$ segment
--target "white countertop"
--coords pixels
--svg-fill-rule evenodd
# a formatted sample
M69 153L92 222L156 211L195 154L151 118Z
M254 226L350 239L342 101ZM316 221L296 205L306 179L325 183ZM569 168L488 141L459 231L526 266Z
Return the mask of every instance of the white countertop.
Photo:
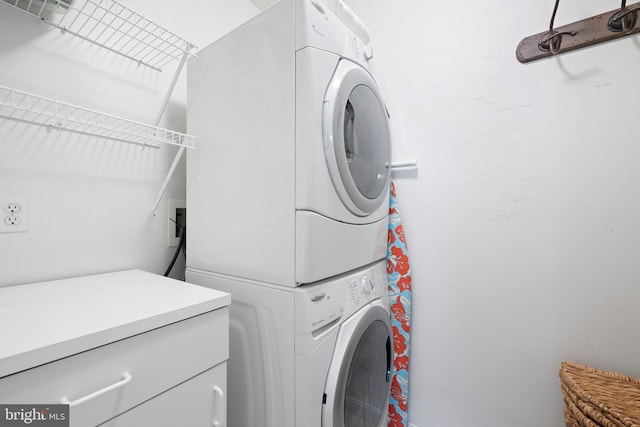
M230 305L231 298L229 294L138 270L123 271L75 278L0 288L0 378L27 369L201 314Z

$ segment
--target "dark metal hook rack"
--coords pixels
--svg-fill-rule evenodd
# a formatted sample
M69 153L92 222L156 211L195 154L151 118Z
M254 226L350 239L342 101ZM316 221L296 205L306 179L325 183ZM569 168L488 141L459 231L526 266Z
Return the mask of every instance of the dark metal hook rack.
M613 10L560 27L554 28L553 23L559 0L557 0L549 30L524 38L519 44L516 50L516 57L519 62L524 63L530 62L624 37L640 32L638 16L640 9L640 3L627 6L625 0L623 0L620 8Z

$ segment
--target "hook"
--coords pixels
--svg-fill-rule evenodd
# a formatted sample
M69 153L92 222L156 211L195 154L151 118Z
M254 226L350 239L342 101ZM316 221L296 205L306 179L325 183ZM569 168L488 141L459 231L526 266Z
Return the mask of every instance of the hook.
M59 130L64 126L62 122L60 121L56 123L50 123L46 125L47 127L47 132L50 132L52 129Z
M577 33L577 31L566 31L562 32L550 32L545 34L539 41L538 46L540 50L551 52L553 55L559 52L561 45L562 35L566 35L575 36Z
M572 31L554 32L554 24L555 18L559 4L560 0L556 0L553 12L551 18L549 28L549 32L544 35L538 42L538 48L543 51L550 52L554 54L558 53L560 49L562 40L562 35L566 35L575 36L577 33L577 31ZM624 3L627 0L623 0Z
M610 31L615 32L620 32L627 31L634 28L636 24L637 20L637 9L626 9L626 0L622 0L621 6L619 11L615 12L610 18L608 22L608 27Z

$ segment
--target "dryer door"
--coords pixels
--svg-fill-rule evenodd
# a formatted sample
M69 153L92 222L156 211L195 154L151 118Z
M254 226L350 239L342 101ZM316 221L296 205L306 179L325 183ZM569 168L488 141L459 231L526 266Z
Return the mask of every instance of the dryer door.
M379 303L373 302L343 323L340 330L326 382L322 418L322 427L348 427L352 426L373 427L386 426L390 385L392 350L392 333L388 313Z
M360 66L348 60L340 60L325 96L323 110L323 136L326 160L334 187L344 205L354 214L360 216L367 216L379 208L385 199L390 177L391 142L387 110L371 75Z

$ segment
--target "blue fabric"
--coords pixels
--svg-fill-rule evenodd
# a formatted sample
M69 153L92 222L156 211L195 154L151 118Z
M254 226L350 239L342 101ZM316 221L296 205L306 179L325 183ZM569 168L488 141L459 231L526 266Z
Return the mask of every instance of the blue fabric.
M389 427L408 427L408 403L410 334L411 298L411 272L405 236L396 198L395 186L392 181L390 189L390 198L387 261L387 271L391 310L391 321L394 343L394 371L392 376L391 391L389 407Z

